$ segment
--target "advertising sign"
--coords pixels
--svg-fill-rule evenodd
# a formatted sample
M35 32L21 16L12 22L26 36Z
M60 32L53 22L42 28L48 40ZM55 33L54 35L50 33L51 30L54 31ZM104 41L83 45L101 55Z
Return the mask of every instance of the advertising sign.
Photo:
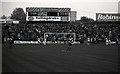
M120 21L120 14L116 14L106 13L96 13L96 21Z
M61 17L49 16L28 16L26 20L29 21L61 21Z

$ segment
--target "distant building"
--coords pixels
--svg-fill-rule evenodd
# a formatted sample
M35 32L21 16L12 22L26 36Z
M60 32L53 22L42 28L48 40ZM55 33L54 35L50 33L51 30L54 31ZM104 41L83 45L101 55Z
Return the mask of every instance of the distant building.
M0 19L0 23L8 23L19 24L19 21L18 20L10 19Z
M6 19L0 19L0 23L6 23Z
M120 13L120 0L118 3L118 13Z
M70 21L74 22L75 21L76 21L77 12L75 11L71 11L70 19L71 17Z

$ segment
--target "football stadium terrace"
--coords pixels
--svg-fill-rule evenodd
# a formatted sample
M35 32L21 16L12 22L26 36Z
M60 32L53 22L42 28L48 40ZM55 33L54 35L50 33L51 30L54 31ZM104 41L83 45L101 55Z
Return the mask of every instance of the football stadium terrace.
M111 41L114 41L117 45L120 41L120 28L119 23L117 26L113 24L104 24L104 26L100 26L97 24L92 25L90 24L71 23L33 23L35 24L31 23L21 23L19 24L3 24L2 29L2 37L3 42L5 42L10 39L8 38L13 38L15 40L19 40L24 41L22 40L33 41L37 41L39 37L41 41L44 41L45 39L45 35L43 34L48 33L55 33L55 34L56 35L53 34L49 34L48 39L53 39L53 38L58 40L58 37L60 38L64 38L62 39L65 40L65 36L61 37L60 36L55 36L58 35L57 33L68 33L66 37L68 40L71 36L73 32L75 35L76 36L72 37L74 40L74 42L78 42L83 43L87 40L90 39L89 42L93 43L106 42L106 40L113 42Z

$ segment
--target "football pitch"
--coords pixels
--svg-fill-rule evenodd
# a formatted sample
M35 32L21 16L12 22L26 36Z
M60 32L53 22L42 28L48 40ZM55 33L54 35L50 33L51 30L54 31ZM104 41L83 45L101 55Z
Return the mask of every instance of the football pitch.
M118 45L111 45L107 46L104 44L93 44L89 45L83 44L79 44L73 45L71 46L72 50L73 51L69 51L65 52L64 50L66 50L68 46L69 45L58 44L40 45L26 45L28 44L20 45L13 45L11 49L9 48L9 44L3 44L2 51L2 68L3 72L117 72L118 70Z

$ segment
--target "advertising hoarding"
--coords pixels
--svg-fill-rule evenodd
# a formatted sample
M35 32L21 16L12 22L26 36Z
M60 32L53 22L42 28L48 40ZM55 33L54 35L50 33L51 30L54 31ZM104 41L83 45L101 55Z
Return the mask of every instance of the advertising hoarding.
M106 13L96 13L96 21L120 21L120 14L116 14Z

